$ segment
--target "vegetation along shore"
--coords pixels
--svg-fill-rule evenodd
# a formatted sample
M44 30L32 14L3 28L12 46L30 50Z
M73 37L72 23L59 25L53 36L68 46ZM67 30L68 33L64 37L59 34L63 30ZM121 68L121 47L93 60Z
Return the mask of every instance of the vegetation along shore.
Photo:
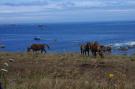
M135 55L130 56L120 55L108 55L103 58L98 57L96 58L90 55L91 56L84 56L79 54L81 53L72 53L54 54L50 54L48 53L44 55L45 54L33 54L32 52L28 53L11 53L1 52L0 55L1 80L2 86L5 89L134 89L135 87Z

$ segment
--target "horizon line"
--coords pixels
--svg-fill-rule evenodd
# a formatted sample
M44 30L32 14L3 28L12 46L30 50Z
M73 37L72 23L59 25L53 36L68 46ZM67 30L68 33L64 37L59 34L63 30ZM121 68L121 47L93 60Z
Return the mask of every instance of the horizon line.
M67 21L63 22L65 21L61 22L29 22L27 23L28 22L18 23L0 23L0 25L17 25L21 24L19 25L24 24L68 24L81 23L111 23L124 22L135 22L135 20L119 20L117 21L73 21L69 22L71 21L67 22L69 21L65 22Z

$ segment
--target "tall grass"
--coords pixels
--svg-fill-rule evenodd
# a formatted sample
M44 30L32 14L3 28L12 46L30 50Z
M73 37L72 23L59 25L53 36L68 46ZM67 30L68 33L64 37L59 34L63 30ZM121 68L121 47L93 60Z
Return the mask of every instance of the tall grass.
M77 54L67 53L69 54L50 54L42 55L38 54L38 56L33 56L33 54L29 53L30 54L24 53L0 53L1 65L6 60L12 58L16 59L16 61L12 63L10 63L10 67L8 67L8 72L6 75L6 79L8 83L6 83L6 89L134 89L135 87L135 62L130 60L131 58L132 57L124 56L107 56L103 59L99 58L95 58L91 56L89 57L84 56ZM134 59L133 56L132 59Z

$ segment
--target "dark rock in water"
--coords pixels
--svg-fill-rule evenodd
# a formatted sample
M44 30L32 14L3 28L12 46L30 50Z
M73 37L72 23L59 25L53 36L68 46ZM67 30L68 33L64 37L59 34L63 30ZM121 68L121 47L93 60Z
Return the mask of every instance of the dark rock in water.
M130 46L132 45L128 46L129 49L135 48L135 45Z
M38 25L39 28L46 28L48 26L42 25Z
M44 30L48 27L46 25L38 25L39 30Z
M0 48L5 48L5 45L0 45Z
M127 47L119 47L118 50L123 51L128 51L130 49Z
M11 26L16 26L16 24L11 24Z
M44 27L44 25L38 25L38 27Z
M40 38L36 37L35 36L34 40L42 40Z

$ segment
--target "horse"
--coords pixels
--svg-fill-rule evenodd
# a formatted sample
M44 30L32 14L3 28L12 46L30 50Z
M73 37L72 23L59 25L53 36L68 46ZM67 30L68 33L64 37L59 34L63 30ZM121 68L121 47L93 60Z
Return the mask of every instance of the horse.
M98 53L100 57L103 58L105 53L107 53L111 54L112 52L112 47L111 46L107 46L99 44L97 43L99 42L94 42L88 45L91 47L89 47L94 57L95 56L96 57Z
M96 44L98 43L96 42L87 42L87 43L80 45L81 54L86 55L90 56L89 55L91 50L92 55L96 55L97 49Z
M27 52L30 52L32 50L34 52L38 52L39 50L42 54L44 51L44 53L48 52L46 50L47 47L49 49L50 48L49 45L45 44L32 44L31 46L27 48Z
M110 46L103 46L103 50L106 54L107 53L111 54L112 52L112 47Z
M89 47L93 56L96 57L98 54L102 59L104 57L103 53L103 49L101 45L97 42L95 41L96 42L89 43Z
M84 45L83 43L80 47L81 53L83 55L88 55L89 57L89 53L90 49L89 51L89 46L86 42Z
M83 44L80 46L81 54L86 55L86 52L89 56L90 50L92 54L95 58L98 54L102 59L104 56L104 47L102 45L98 44L99 43L95 41L93 42L88 42L84 44Z

